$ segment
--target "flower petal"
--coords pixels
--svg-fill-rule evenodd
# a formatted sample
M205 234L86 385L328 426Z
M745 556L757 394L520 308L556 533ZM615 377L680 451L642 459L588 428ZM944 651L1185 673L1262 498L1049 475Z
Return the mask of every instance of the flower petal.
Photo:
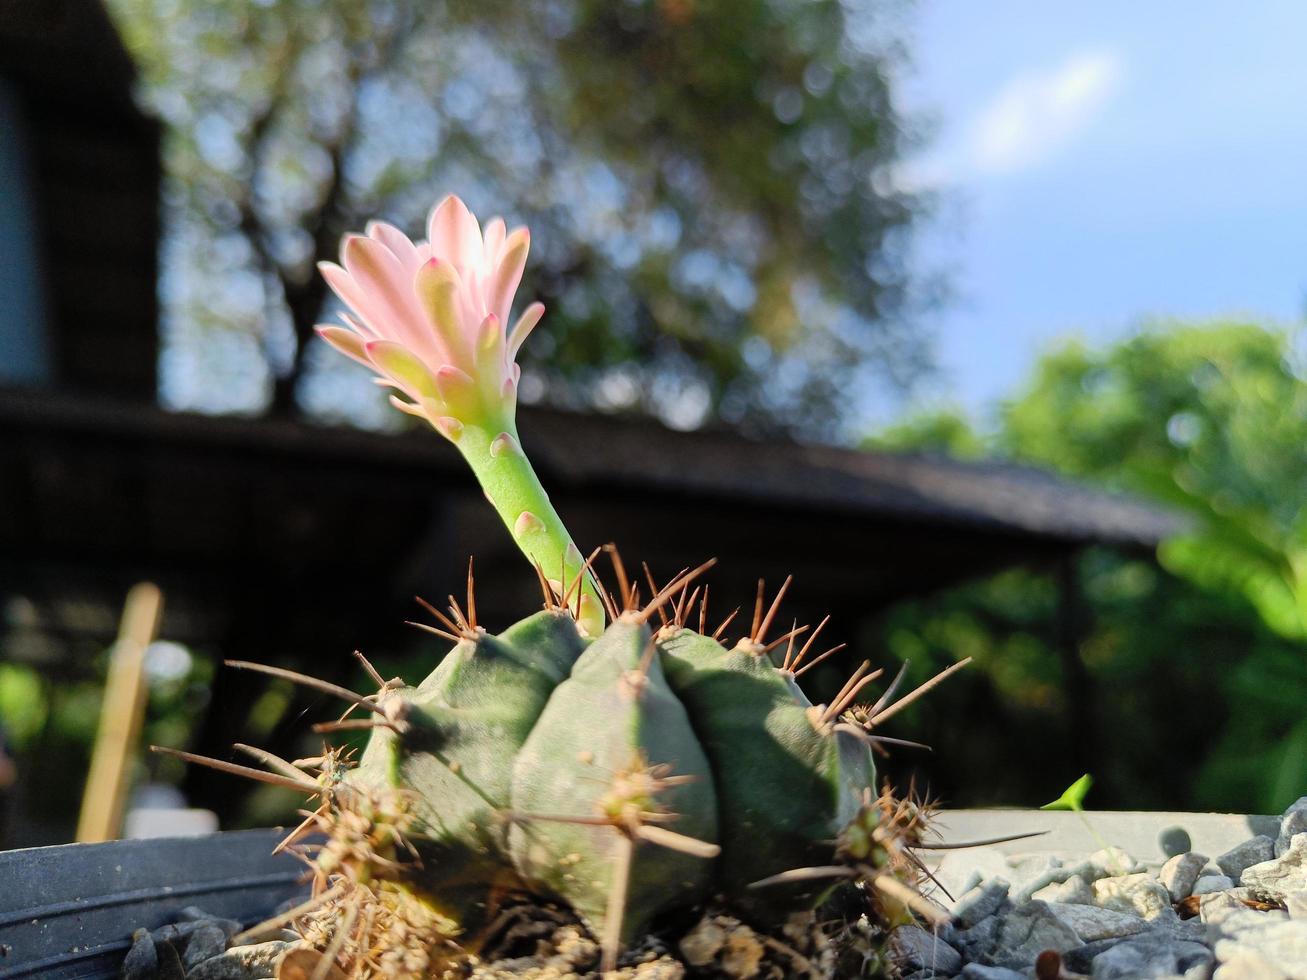
M413 287L417 303L425 315L424 319L434 333L442 352L441 361L462 365L471 365L471 340L464 332L464 311L459 297L461 282L457 272L450 264L432 258L418 270Z
M542 317L545 311L544 305L539 302L534 302L528 306L516 323L508 336L506 346L507 359L514 362L521 346Z
M408 349L400 344L389 341L374 341L364 345L367 355L374 366L392 380L416 401L421 402L439 396L436 381L428 367Z
M423 323L412 294L410 275L406 274L399 260L386 246L370 238L354 236L345 245L345 267L354 283L363 294L361 305L351 304L359 315L363 317L380 337L402 343L415 350L425 352Z
M433 211L429 220L429 239L435 256L453 264L460 269L480 265L483 257L483 243L480 228L475 218L460 198L452 194L445 197Z
M417 246L401 231L393 225L382 221L370 221L367 226L367 233L369 237L384 244L400 262L401 265L410 276L415 273L422 261L419 257Z
M504 376L505 366L505 337L501 321L493 314L489 314L483 321L478 329L475 357L476 361L476 376L481 382L483 387L492 397L496 397Z
M487 267L493 268L498 262L506 236L506 226L504 220L498 216L488 222L484 230L484 247L485 263Z
M501 262L494 270L487 286L487 311L496 314L502 322L507 322L513 298L522 277L529 250L530 240L529 232L525 227L516 230L505 240Z
M315 327L317 334L332 347L359 363L370 368L375 367L368 357L364 339L353 331L337 326L324 324Z

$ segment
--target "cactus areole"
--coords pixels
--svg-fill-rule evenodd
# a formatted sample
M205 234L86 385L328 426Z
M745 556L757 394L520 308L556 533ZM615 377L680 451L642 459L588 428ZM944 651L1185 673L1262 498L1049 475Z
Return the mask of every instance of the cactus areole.
M368 744L354 766L338 748L295 763L240 745L273 772L209 763L314 795L319 805L283 845L295 847L309 831L326 835L326 846L304 852L315 872L315 899L301 911L299 929L354 977L421 975L452 948L473 950L509 895L563 903L598 937L609 970L619 950L654 927L710 906L767 930L817 906L836 886L853 888L870 915L937 914L910 886L920 813L876 793L871 730L889 711L890 690L870 709L854 703L877 676L865 662L827 704L810 703L797 678L838 648L808 656L825 621L796 644L801 628L767 639L789 580L767 605L761 584L749 634L732 645L719 641L732 617L707 636L707 589L695 581L711 562L677 576L642 602L611 545L617 589L607 592L577 548L530 466L516 433L517 350L544 311L535 303L505 330L530 243L525 228L509 232L498 218L481 227L460 200L449 196L431 212L428 241L413 242L393 227L379 222L343 241L341 265L323 263L323 274L347 307L342 326L319 327L324 340L377 373L399 409L424 419L461 451L539 578L545 609L493 636L478 624L470 570L467 603L424 627L454 644L435 670L417 686L382 679L360 655L379 691L365 696L277 668L233 663L307 683L350 700L365 716L317 726L324 731L369 729Z

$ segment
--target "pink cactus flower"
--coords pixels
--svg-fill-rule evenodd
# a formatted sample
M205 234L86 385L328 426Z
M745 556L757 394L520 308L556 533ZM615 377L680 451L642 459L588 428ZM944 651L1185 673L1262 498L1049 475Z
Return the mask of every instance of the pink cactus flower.
M512 430L520 369L515 361L518 349L545 312L541 303L530 304L510 331L506 329L514 296L522 276L531 240L525 226L508 232L502 218L490 219L484 230L460 198L449 194L432 210L428 222L428 240L414 242L389 223L370 222L365 235L347 234L341 243L341 264L322 262L319 266L326 281L351 311L340 315L346 326L322 325L316 329L325 342L379 374L378 383L397 389L405 398L390 396L395 407L426 420L453 440L464 426Z

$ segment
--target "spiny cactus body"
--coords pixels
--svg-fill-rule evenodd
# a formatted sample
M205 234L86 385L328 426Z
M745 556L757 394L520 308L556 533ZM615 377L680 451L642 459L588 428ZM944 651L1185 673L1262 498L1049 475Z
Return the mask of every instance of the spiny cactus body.
M642 933L659 914L719 896L756 919L775 919L812 902L829 883L750 889L758 880L797 868L831 864L839 834L858 811L876 776L869 748L860 738L835 726L801 695L790 674L775 667L761 642L747 638L732 649L674 622L653 633L637 613L622 614L597 640L587 641L566 612L550 608L496 636L472 629L420 686L383 692L380 702L395 720L374 732L352 782L407 790L416 824L411 838L422 862L406 880L449 916L470 926L484 919L491 897L513 887L564 900L595 930L626 940Z

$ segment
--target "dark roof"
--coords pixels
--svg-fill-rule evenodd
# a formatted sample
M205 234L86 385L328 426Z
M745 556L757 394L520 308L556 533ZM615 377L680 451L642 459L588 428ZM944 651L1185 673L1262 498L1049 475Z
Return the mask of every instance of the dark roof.
M416 613L414 594L436 599L460 588L469 554L476 554L478 608L493 631L538 608L537 583L451 445L427 430L392 436L278 420L171 414L154 407L61 394L0 392L0 594L8 600L3 646L6 656L38 664L48 677L86 677L112 633L126 588L145 578L158 582L166 597L162 634L216 660L225 656L290 666L350 684L355 648L409 676L421 676L439 654L404 622ZM832 614L826 642L853 640L888 603L1016 564L1051 566L1090 542L1147 550L1176 525L1168 515L1138 502L1101 494L1033 470L750 440L723 432L674 433L654 423L526 408L521 412L521 436L557 507L583 548L616 539L629 561L647 560L660 580L713 555L711 627L736 605L750 604L759 576L775 586L790 572L796 579L781 615L808 624ZM262 690L261 678L220 670L193 747L214 755L248 734L247 716ZM195 768L186 777L194 804L231 810L231 783ZM295 719L313 698L300 692L271 739L273 750L294 752Z
M59 383L81 390L153 400L157 351L157 256L159 241L160 126L133 103L135 68L99 0L0 0L0 76L16 89L29 137L42 262L51 311L50 338Z
M754 441L727 431L677 433L650 422L536 410L527 412L521 429L530 436L531 456L565 483L609 482L654 486L688 494L709 494L735 499L989 529L1069 543L1100 543L1133 548L1150 548L1178 529L1176 515L1137 499L1095 490L1040 469L1004 463L961 461L935 455L865 451L790 443Z

